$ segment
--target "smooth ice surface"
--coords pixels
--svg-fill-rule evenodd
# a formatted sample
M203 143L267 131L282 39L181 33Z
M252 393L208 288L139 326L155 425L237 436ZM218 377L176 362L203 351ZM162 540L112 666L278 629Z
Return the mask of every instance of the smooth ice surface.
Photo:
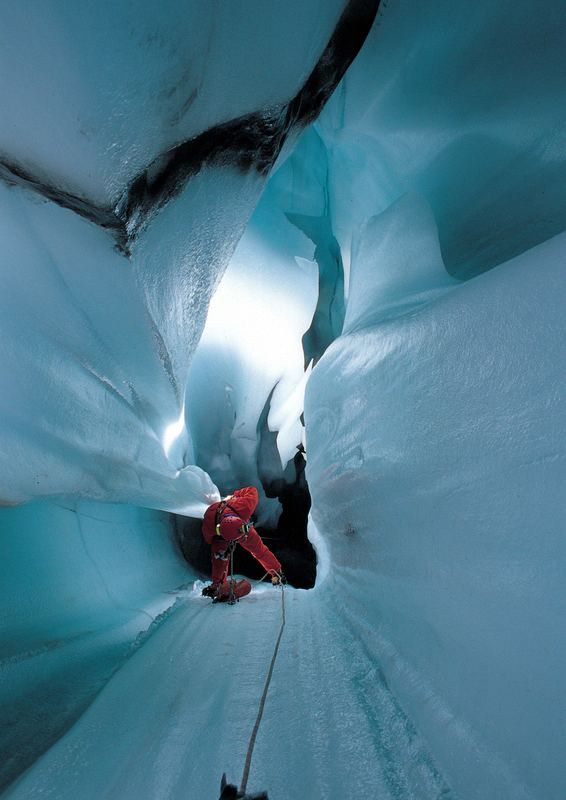
M531 0L499 0L495 3L468 4L451 0L411 3L405 0L381 4L377 19L362 50L315 125L328 151L328 195L334 233L341 247L345 264L358 230L368 218L383 211L407 191L419 191L433 209L444 260L450 274L463 278L497 265L565 230L566 181L564 87L566 79L564 3L560 0L545 1L544 13L534 14Z
M0 510L1 559L6 568L2 583L2 651L17 652L21 642L50 632L73 633L85 626L85 620L110 617L121 620L140 612L136 609L164 589L187 579L187 565L168 543L174 542L169 515L142 508L74 501L68 505L40 502Z
M32 763L71 726L130 653L134 643L176 600L176 587L187 583L193 576L173 545L173 533L168 515L152 510L82 501L65 505L39 502L0 511L0 561L2 565L0 637L0 790Z
M370 218L359 234L357 246L352 254L347 311L343 329L345 334L364 327L380 319L406 312L408 308L429 301L435 295L456 283L446 272L442 259L434 217L423 199L414 194L407 194L379 215Z
M340 597L343 618L369 626L365 641L369 657L380 663L389 686L407 709L457 796L469 798L560 800L566 778L563 754L566 744L564 728L566 638L562 629L566 602L563 577L565 550L566 409L564 399L565 287L563 277L566 238L564 234L404 315L362 328L335 341L316 368L307 387L306 404L309 485L313 499L312 514L329 547L331 571L326 590Z

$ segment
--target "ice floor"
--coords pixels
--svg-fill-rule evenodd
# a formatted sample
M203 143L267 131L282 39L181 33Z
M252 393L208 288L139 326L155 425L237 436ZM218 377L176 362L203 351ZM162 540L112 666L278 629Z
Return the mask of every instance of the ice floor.
M547 0L537 15L530 0L402 2L367 0L98 1L3 2L0 35L0 330L0 761L13 759L10 777L31 765L4 796L21 800L216 800L221 773L238 782L278 627L280 595L267 586L233 608L215 607L192 591L169 594L195 578L181 558L170 513L201 518L210 503L241 485L264 485L259 523L278 519L277 488L296 479L292 458L299 441L305 445L320 580L314 592L288 591L288 621L256 750L248 789L269 789L270 800L439 800L564 800L566 781L566 580L566 407L564 390L566 207L566 2ZM157 597L168 610L139 641L150 622Z
M193 590L182 593L173 612L111 679L78 723L4 795L5 799L79 800L187 800L217 797L222 772L239 785L250 735L281 620L281 592L267 585L256 587L250 596L233 607L212 604L201 596L198 581ZM270 800L337 800L352 796L385 800L453 798L413 727L391 695L377 665L371 663L363 643L342 625L334 597L320 589L309 591L285 589L286 625L253 757L247 791L269 790Z

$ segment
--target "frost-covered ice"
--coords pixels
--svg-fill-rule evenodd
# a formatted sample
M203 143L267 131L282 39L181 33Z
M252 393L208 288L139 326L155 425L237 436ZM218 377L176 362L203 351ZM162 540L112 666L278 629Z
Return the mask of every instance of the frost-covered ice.
M219 9L207 0L195 0L181 6L173 0L165 0L158 5L144 0L134 6L109 0L76 3L50 2L39 7L33 0L22 0L16 4L3 3L0 48L0 99L4 122L0 136L0 152L11 161L38 172L39 176L95 202L117 203L127 184L164 152L180 142L187 140L218 124L291 99L308 76L324 48L344 5L340 0L304 4L301 0L267 4L261 0L235 0ZM278 41L292 39L293 47L276 47ZM269 75L269 80L258 80L258 73ZM22 59L22 46L28 56Z
M280 623L280 591L270 588L255 592L235 606L213 606L203 598L189 597L114 677L72 731L4 795L9 799L96 800L112 797L193 800L217 796L222 772L239 784L264 680ZM343 798L355 792L387 800L414 797L424 800L452 796L431 762L427 749L391 694L378 667L371 665L356 630L344 626L333 597L300 590L286 590L287 621L253 758L248 788L251 792L267 787L272 798Z

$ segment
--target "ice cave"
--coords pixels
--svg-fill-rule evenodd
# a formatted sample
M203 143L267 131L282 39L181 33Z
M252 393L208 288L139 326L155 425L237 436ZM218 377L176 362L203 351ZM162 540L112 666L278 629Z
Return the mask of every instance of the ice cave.
M562 800L566 797L566 279L566 6L563 0L470 2L451 0L0 0L0 596L0 793L7 800L217 800L219 796L301 800ZM254 582L251 594L232 605L202 596L211 560L200 531L206 507L245 485L259 490L255 525L280 558L289 582L277 587L239 560L234 569Z

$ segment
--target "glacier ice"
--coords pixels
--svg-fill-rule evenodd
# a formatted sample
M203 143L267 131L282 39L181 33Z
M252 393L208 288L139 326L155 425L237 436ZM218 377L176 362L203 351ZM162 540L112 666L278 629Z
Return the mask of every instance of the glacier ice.
M126 187L138 174L180 142L191 139L216 125L290 100L310 74L334 27L344 4L339 0L328 0L318 8L297 1L265 5L261 0L237 0L219 11L206 0L197 0L183 7L171 0L156 6L146 0L136 6L104 0L100 4L49 2L40 8L26 0L17 4L2 3L3 29L0 50L0 73L11 78L2 81L0 99L5 121L0 139L0 151L10 162L40 173L41 177L98 204L117 203ZM276 42L293 37L293 48L276 47ZM269 81L257 81L258 65L270 76ZM22 59L22 42L26 47L28 59Z
M106 4L108 13L54 2L36 16L27 4L7 10L2 44L3 71L14 79L3 83L1 98L9 120L0 142L2 229L5 259L22 267L9 273L2 311L14 333L2 354L2 375L19 375L5 394L5 447L0 496L4 502L20 502L37 496L76 493L99 500L128 502L199 515L217 489L195 465L189 435L182 423L189 364L201 334L209 302L259 196L267 171L290 136L315 116L363 41L377 4L355 1L344 8L339 1L305 9L300 2L270 7L235 4L218 15L206 3L196 2L187 15L172 7L158 11L148 3L134 15L132 9ZM30 83L27 67L20 73L18 38L27 39L39 80ZM273 45L300 20L305 21L293 52ZM258 94L251 77L258 62L274 76ZM36 378L26 363L31 352L39 354ZM41 429L28 443L22 429L31 423ZM41 276L46 264L51 271L44 301ZM88 472L81 467L81 450L93 454ZM29 462L43 463L43 473L30 475ZM26 312L38 322L20 332ZM56 94L57 103L43 103L40 98ZM45 392L35 394L29 387L43 383ZM343 34L346 28L355 35L351 43Z
M193 577L172 543L173 537L167 514L142 508L69 500L67 504L38 501L14 508L2 508L0 515L0 561L2 565L2 610L0 622L0 791L69 728L128 656L137 636L153 626L182 593L178 590Z
M282 478L285 466L304 434L300 421L305 383L304 356L300 338L310 325L317 303L317 267L309 260L315 250L312 242L289 221L277 202L289 187L284 179L267 189L235 251L211 304L205 328L191 365L189 376L187 417L193 436L196 462L211 475L222 491L227 492L237 485L259 484L260 474L264 480ZM278 463L272 458L270 465L264 465L258 422L267 403L267 429L276 432ZM261 491L260 523L275 522L280 509L277 500L269 501ZM307 262L306 267L295 262L295 255Z
M422 733L456 796L511 798L558 798L564 781L564 681L561 668L566 658L566 640L560 627L566 600L562 577L566 517L563 500L566 418L563 393L566 292L562 272L566 235L562 234L501 266L399 316L363 326L334 342L313 372L306 394L307 441L310 452L307 471L317 529L324 531L332 567L327 590L340 598L340 612L355 625L364 620L366 646L383 670L387 680ZM363 592L350 590L352 580L364 586Z
M250 787L267 787L275 798L377 796L386 800L561 800L564 786L564 433L564 158L565 12L561 0L549 0L538 14L526 0L470 7L461 2L383 3L364 46L313 126L296 136L315 117L362 39L376 2L172 3L31 3L3 4L0 37L0 254L2 277L0 300L0 505L0 544L2 550L0 695L5 782L32 765L4 794L12 798L215 797L222 772L238 780L278 619L277 594L262 586L234 609L211 608L198 592L200 576L181 561L165 510L199 517L210 500L244 482L267 487L289 479L295 445L304 441L313 503L310 535L318 554L318 584L312 592L287 590L288 623L255 754ZM281 506L262 492L261 520L274 525Z
M349 290L347 312L343 328L344 333L350 333L385 318L407 312L408 308L426 302L456 283L445 270L440 249L434 217L424 200L417 195L408 194L401 198L380 214L369 219L359 234L356 246L351 255ZM398 247L401 240L404 247Z
M408 7L399 2L384 4L361 52L315 125L329 151L329 194L334 230L346 260L357 229L368 217L381 212L408 190L419 191L432 207L439 230L442 252L450 274L465 278L502 262L563 231L564 165L562 98L566 67L562 57L564 9L560 0L546 2L544 14L533 16L529 0L475 6L462 14L462 4L442 0Z
M263 680L280 615L279 594L267 587L234 607L214 608L221 613L211 615L205 597L184 598L169 618L117 674L66 737L59 741L40 762L6 793L5 798L42 797L64 800L109 797L217 798L222 771L239 783L259 697L256 685ZM430 798L451 797L417 734L389 692L378 669L370 669L361 640L355 630L341 629L335 610L327 607L327 598L299 589L287 592L288 635L281 650L252 763L248 790L264 788L267 773L270 797L343 797L355 790L392 800L400 796ZM409 750L412 756L405 773L398 761ZM300 657L308 649L313 658ZM348 649L347 664L342 655Z

